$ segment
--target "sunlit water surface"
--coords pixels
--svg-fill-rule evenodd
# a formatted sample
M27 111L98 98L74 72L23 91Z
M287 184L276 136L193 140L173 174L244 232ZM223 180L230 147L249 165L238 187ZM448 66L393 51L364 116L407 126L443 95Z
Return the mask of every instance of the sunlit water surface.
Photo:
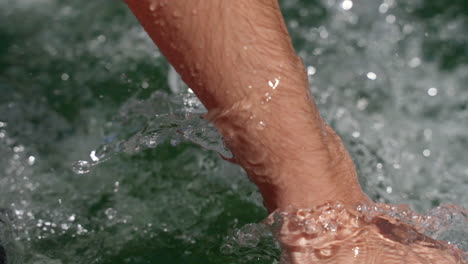
M241 169L222 160L216 152L230 156L215 129L202 118L204 109L167 64L123 3L111 1L3 0L0 4L0 260L5 255L9 263L278 263L280 251L268 228L259 223L267 217L258 193ZM448 2L413 0L307 1L283 0L282 5L295 46L306 64L312 91L323 115L342 137L357 165L363 188L375 201L408 205L433 219L427 234L468 250L468 227L462 207L468 207L468 77L468 5L462 0Z

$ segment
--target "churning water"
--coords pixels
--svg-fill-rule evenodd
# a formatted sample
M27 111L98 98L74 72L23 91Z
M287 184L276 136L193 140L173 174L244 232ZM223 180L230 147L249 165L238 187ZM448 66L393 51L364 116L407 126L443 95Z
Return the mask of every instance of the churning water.
M45 0L2 0L0 4L0 258L15 263L278 263L280 254L277 244L265 225L259 223L267 217L258 193L241 169L222 160L216 152L230 156L216 130L202 118L204 109L168 65L123 3L110 0L97 1ZM364 190L376 201L408 205L425 215L427 234L434 238L446 240L468 251L466 213L461 207L468 207L468 7L466 1L406 0L343 0L282 0L282 7L296 48L306 64L312 91L323 115L342 137L356 163Z

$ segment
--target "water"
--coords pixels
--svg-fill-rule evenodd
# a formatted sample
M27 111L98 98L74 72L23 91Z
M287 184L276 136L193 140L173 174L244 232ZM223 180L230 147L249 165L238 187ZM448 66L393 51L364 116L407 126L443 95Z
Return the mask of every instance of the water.
M124 5L110 1L3 0L0 4L0 242L0 256L5 253L11 263L278 263L280 256L277 244L261 222L268 217L259 195L242 170L222 160L214 150L229 155L213 128L201 119L204 110L182 84ZM313 92L323 115L342 137L356 163L363 188L375 201L405 204L436 219L426 233L438 239L445 239L468 251L468 228L461 209L443 205L452 203L467 208L468 168L468 90L466 86L468 78L468 8L465 1L332 1L306 1L284 0L282 5L296 48L306 64ZM72 166L81 160L90 166Z
M387 264L400 263L465 263L466 254L457 247L444 241L437 241L421 234L425 230L440 229L441 227L434 223L441 219L434 215L428 216L420 215L412 211L406 206L396 206L385 204L376 204L371 206L363 204L355 208L348 208L340 203L320 205L313 208L278 212L271 215L267 221L273 232L284 248L289 250L282 255L283 263L383 263Z

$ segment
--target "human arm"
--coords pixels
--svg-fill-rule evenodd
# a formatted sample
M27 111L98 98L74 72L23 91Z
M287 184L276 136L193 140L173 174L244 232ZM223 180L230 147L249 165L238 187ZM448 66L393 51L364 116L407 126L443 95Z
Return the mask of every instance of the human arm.
M351 159L333 130L324 123L308 90L308 82L301 59L296 55L282 17L277 0L238 0L234 1L212 0L126 0L128 4L155 43L207 108L209 112L207 116L219 129L234 155L234 161L244 168L253 182L258 186L269 211L288 207L305 208L331 201L341 200L351 204L368 200L358 184Z
M362 191L357 180L353 162L336 133L322 120L308 88L308 83L302 62L295 53L276 0L125 0L163 53L208 109L207 116L219 129L234 155L233 161L244 168L263 196L265 205L270 212L277 210L282 212L275 234L283 249L283 257L293 264L325 263L425 263L428 259L436 263L461 263L457 254L448 246L429 239L410 226L390 216L374 217L369 221L354 210L357 203L367 204L368 208L378 209ZM269 219L277 220L277 214L271 214ZM337 206L333 211L322 209Z

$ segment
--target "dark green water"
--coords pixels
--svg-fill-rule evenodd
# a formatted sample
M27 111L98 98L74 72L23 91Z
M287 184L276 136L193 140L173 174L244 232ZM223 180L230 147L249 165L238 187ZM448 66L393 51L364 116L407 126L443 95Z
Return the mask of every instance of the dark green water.
M74 174L71 169L73 162L88 158L91 151L101 145L118 139L126 141L149 125L153 113L169 113L182 104L166 104L160 100L150 109L139 109L138 99L150 104L149 96L157 91L172 93L167 80L169 66L145 34L123 2L107 0L94 1L48 0L1 0L0 8L0 243L10 263L273 263L279 259L279 251L268 233L253 225L266 217L259 195L242 170L221 160L216 153L187 142L174 146L167 141L155 148L117 153L109 160L93 167L89 174ZM364 189L373 198L382 202L405 203L423 211L446 202L468 207L468 22L468 2L461 0L355 1L351 10L344 10L341 1L305 1L283 0L282 7L296 47L308 68L313 92L324 116L343 138L357 164ZM436 237L454 242L467 249L467 224L454 218L453 225Z

